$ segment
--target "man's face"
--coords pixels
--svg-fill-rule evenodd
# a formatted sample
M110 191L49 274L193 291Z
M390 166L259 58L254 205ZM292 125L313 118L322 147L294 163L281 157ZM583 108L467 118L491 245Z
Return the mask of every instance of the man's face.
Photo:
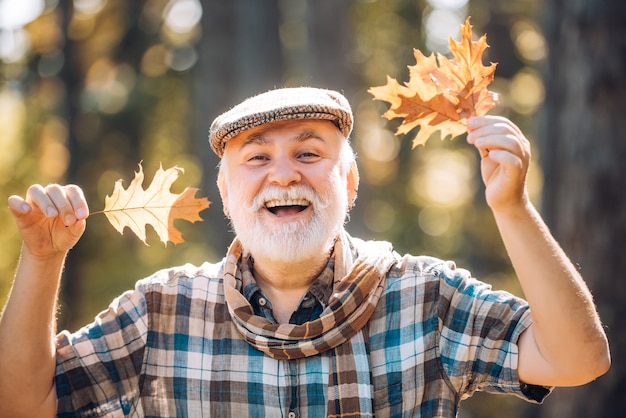
M325 254L331 247L345 220L349 200L353 195L356 185L347 181L351 161L341 157L345 140L332 122L321 120L298 120L275 122L245 131L228 141L222 161L221 177L219 184L225 208L230 215L233 227L243 246L255 257L280 262L300 261Z

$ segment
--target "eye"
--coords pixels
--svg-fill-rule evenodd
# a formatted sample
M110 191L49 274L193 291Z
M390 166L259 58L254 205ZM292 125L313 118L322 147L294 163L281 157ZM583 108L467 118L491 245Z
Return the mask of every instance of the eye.
M262 164L268 161L269 161L269 159L266 155L260 154L255 154L248 158L247 158L246 162L252 164L257 165Z
M298 159L302 161L309 162L317 161L321 158L318 154L312 151L303 151L298 154Z

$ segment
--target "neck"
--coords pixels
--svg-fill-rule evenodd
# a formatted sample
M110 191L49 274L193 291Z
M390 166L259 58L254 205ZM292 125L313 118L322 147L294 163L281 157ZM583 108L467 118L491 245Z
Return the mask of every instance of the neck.
M328 261L329 255L325 254L319 258L290 263L277 263L270 260L254 259L254 270L257 283L263 292L271 300L274 318L280 323L288 323L292 314L297 308L299 302L326 265Z

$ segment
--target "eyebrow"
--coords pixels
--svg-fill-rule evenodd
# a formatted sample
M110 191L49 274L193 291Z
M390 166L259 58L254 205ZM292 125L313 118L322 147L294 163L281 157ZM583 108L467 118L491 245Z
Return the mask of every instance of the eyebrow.
M270 143L271 141L263 132L259 132L251 135L246 138L246 139L238 149L242 149L248 145L264 145ZM315 139L320 141L324 143L326 142L318 132L314 130L309 129L305 129L294 136L291 140L295 142L304 142L310 139Z

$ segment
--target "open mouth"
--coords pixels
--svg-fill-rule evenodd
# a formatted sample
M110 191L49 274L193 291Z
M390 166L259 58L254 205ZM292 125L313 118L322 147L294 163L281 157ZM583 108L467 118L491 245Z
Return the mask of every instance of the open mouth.
M266 202L265 206L267 210L273 214L278 216L282 216L293 215L303 211L310 206L310 202L305 199L289 199L287 200L273 200Z

